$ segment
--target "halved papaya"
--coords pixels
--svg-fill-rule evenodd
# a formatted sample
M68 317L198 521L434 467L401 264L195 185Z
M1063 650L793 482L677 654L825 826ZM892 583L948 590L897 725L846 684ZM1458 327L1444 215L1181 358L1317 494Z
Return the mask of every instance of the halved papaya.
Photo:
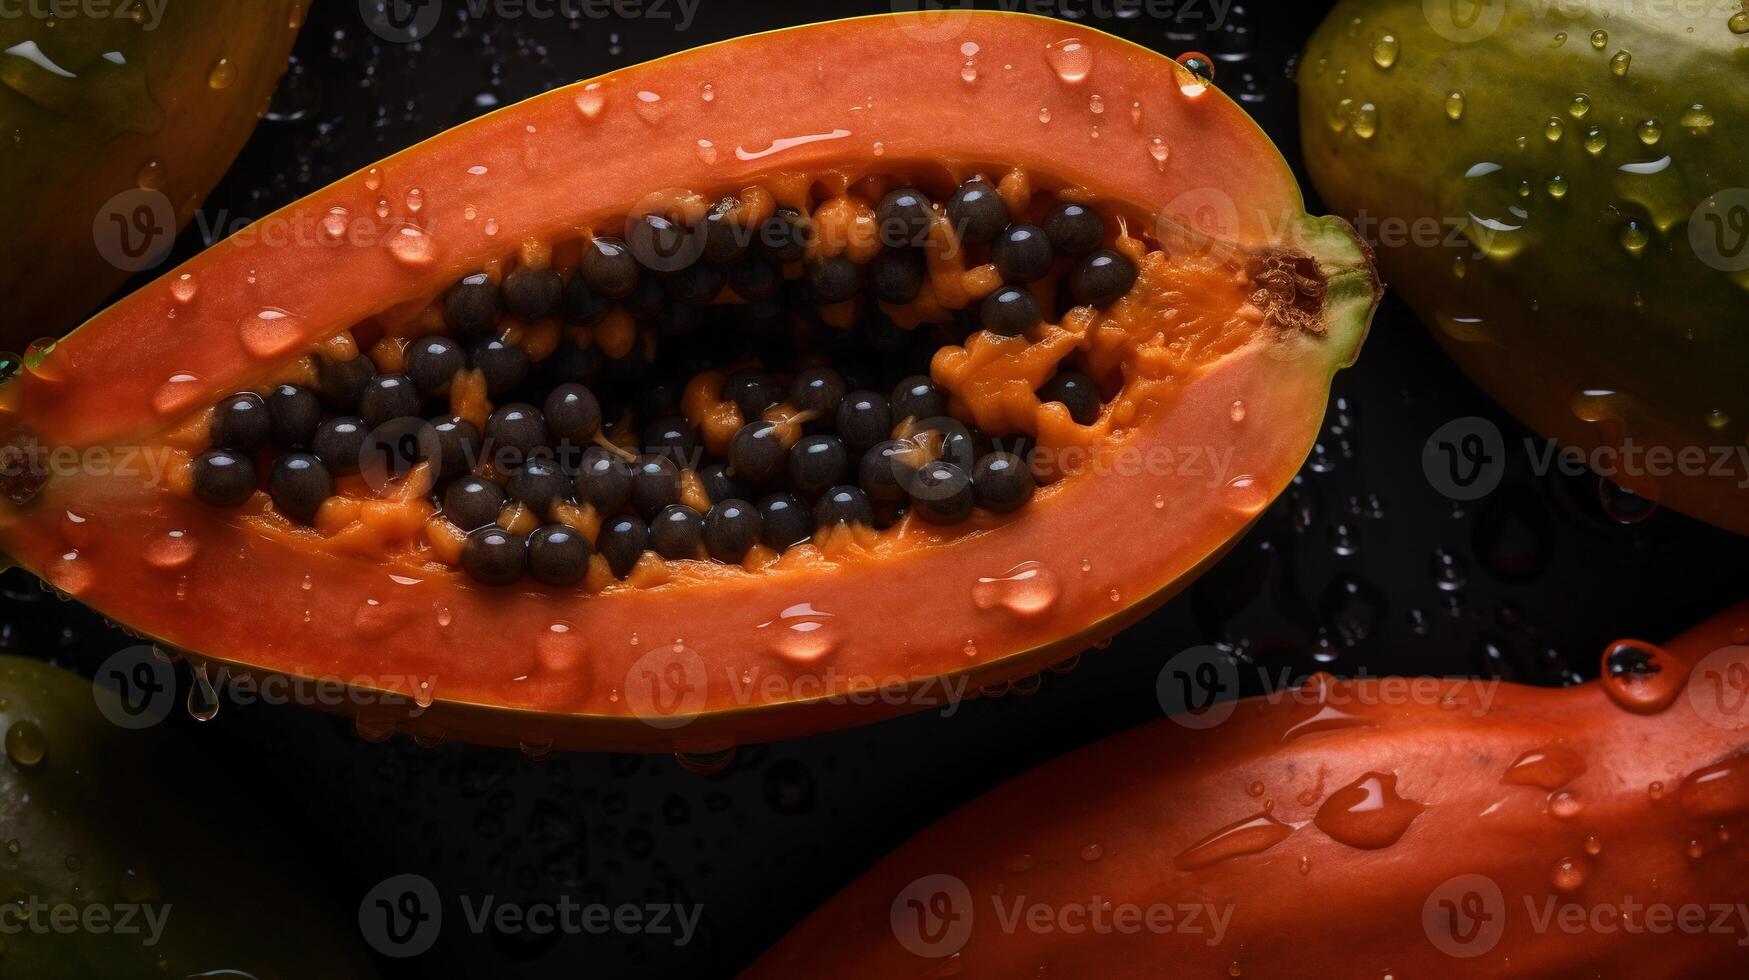
M1749 826L1749 645L1749 604L1738 604L1663 646L1620 640L1602 654L1603 679L1560 690L1465 678L1309 678L1300 686L1155 722L1069 754L988 793L905 844L813 914L742 976L926 976L1348 976L1677 977L1740 975L1749 961L1742 883L1749 861L1742 839Z
M1290 479L1318 430L1332 373L1354 360L1380 291L1367 251L1342 221L1308 217L1287 166L1249 118L1192 70L1119 40L1032 16L969 14L944 20L903 14L823 24L713 45L543 95L441 135L270 216L97 317L3 388L7 483L0 547L54 587L163 642L239 669L346 680L363 725L491 742L703 752L851 724L1035 673L1141 617L1220 554Z

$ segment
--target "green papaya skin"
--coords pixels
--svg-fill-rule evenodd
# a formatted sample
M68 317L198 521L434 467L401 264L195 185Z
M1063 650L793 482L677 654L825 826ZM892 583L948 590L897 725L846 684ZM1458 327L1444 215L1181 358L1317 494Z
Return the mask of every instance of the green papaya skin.
M1663 4L1525 0L1350 0L1339 5L1309 42L1299 72L1304 155L1312 180L1333 210L1355 217L1362 234L1377 240L1384 276L1406 298L1451 356L1493 397L1540 434L1581 452L1594 469L1625 489L1738 533L1749 533L1749 136L1749 7L1740 0L1693 0Z
M256 125L286 64L308 0L137 0L111 3L50 5L19 3L0 23L0 225L8 231L0 241L0 348L17 351L36 338L58 336L77 324L132 274L160 257L231 163ZM55 9L69 12L57 21L37 14Z
M0 656L0 731L5 733L5 757L0 759L0 902L0 975L37 978L251 976L261 980L373 977L355 928L325 911L332 908L294 866L295 848L263 836L261 821L223 792L224 776L163 726L129 731L110 721L100 704L121 712L116 692L35 660Z

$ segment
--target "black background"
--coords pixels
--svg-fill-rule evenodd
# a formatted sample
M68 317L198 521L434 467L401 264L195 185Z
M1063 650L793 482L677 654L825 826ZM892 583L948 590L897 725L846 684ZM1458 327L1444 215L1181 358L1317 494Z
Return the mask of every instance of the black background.
M1632 525L1606 514L1595 478L1533 476L1519 427L1456 372L1404 306L1388 298L1359 364L1338 377L1322 440L1293 488L1220 565L1166 607L1030 694L976 699L948 718L932 713L779 745L743 747L724 771L700 776L663 757L557 754L536 762L511 751L362 741L343 720L297 707L228 706L205 724L179 714L172 722L211 755L211 775L255 799L281 827L261 834L262 847L286 848L323 880L347 920L377 881L406 871L429 876L446 899L446 926L434 950L416 960L378 960L384 977L488 975L506 977L729 976L891 847L991 786L1071 748L1160 716L1154 681L1165 659L1190 646L1217 642L1269 672L1480 674L1549 685L1594 676L1603 645L1625 634L1660 640L1742 595L1745 541L1661 510ZM436 35L416 45L387 43L366 30L355 0L324 0L311 12L271 112L176 250L175 262L204 246L202 231L257 217L407 145L486 111L564 83L714 40L803 22L907 6L901 3L761 3L706 0L687 31L671 20L469 16L474 3L449 0ZM1298 166L1294 56L1327 8L1320 3L1235 4L1218 24L1209 1L1103 2L1017 5L1122 35L1173 56L1194 48L1217 56L1217 85L1242 102ZM660 936L480 936L461 928L458 895L512 902L702 903L702 934L683 948ZM0 579L0 647L84 670L133 642L75 604L58 604L16 569ZM1422 476L1421 446L1442 423L1480 415L1502 428L1509 451L1507 480L1482 502L1456 505ZM217 886L248 895L247 854L213 860Z

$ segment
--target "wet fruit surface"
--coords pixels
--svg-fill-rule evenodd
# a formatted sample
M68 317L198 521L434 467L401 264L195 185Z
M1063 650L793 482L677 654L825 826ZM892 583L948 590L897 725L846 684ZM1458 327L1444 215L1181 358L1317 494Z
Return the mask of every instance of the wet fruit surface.
M351 723L314 712L226 702L214 720L196 727L183 702L196 686L188 667L177 667L179 726L194 729L215 770L249 774L242 787L272 811L307 813L306 843L336 856L327 871L354 898L407 869L428 875L447 896L493 894L523 903L589 892L611 903L646 901L649 890L705 908L699 936L686 946L659 936L506 936L451 928L425 958L377 961L384 977L430 976L431 961L525 976L572 976L582 960L611 975L730 976L892 846L998 782L1097 737L1159 717L1154 685L1164 661L1201 643L1227 644L1240 661L1275 671L1478 673L1545 685L1599 673L1597 650L1623 636L1667 637L1736 597L1737 583L1700 575L1678 585L1664 569L1743 567L1749 548L1664 510L1629 526L1601 506L1593 480L1536 477L1520 446L1527 435L1452 369L1400 304L1388 301L1361 364L1342 377L1318 448L1291 490L1200 584L1069 671L963 703L870 728L738 751L703 777L665 758L557 753L538 763L504 750L361 739ZM573 78L781 22L769 11L707 1L689 32L677 36L672 22L449 21L416 49L381 40L358 23L354 4L318 5L272 112L213 206L253 217L451 124ZM1065 37L1083 22L1173 54L1195 47L1217 57L1219 80L1292 156L1295 97L1285 66L1323 13L1316 5L1237 8L1221 27L1143 17L1064 20ZM130 640L75 603L60 603L16 570L5 574L0 642L35 655L51 652L88 673ZM1511 451L1500 488L1480 501L1453 502L1426 482L1418 449L1441 424L1473 415L1499 426ZM1006 608L1049 592L1037 576L989 584L992 606ZM173 564L193 546L168 537L151 554ZM1106 102L1103 125L1129 125L1129 106ZM817 14L886 12L891 4L877 3ZM372 79L362 93L328 76ZM432 70L452 62L479 66L478 72ZM963 62L956 39L943 55ZM1002 67L979 63L983 81Z

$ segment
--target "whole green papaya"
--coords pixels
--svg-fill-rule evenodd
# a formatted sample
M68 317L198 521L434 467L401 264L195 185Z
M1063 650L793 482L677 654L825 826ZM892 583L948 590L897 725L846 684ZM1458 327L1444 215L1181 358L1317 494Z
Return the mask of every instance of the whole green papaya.
M85 3L32 1L6 4L11 11L0 18L0 226L7 230L0 242L0 347L17 350L35 338L60 335L79 322L134 272L153 267L231 163L264 112L302 21L307 0L97 0Z
M211 771L201 756L164 727L128 730L131 718L151 718L128 711L116 691L34 660L0 656L0 732L4 732L4 758L0 760L0 914L0 975L35 978L250 976L263 980L373 976L358 936L309 885L290 847L263 834L263 823L224 791L225 774Z
M1749 533L1749 169L1749 4L1736 0L1605 3L1592 0L1345 0L1307 45L1299 73L1304 153L1312 180L1333 209L1349 214L1379 246L1382 269L1470 377L1529 426L1562 445L1621 488L1740 533Z

